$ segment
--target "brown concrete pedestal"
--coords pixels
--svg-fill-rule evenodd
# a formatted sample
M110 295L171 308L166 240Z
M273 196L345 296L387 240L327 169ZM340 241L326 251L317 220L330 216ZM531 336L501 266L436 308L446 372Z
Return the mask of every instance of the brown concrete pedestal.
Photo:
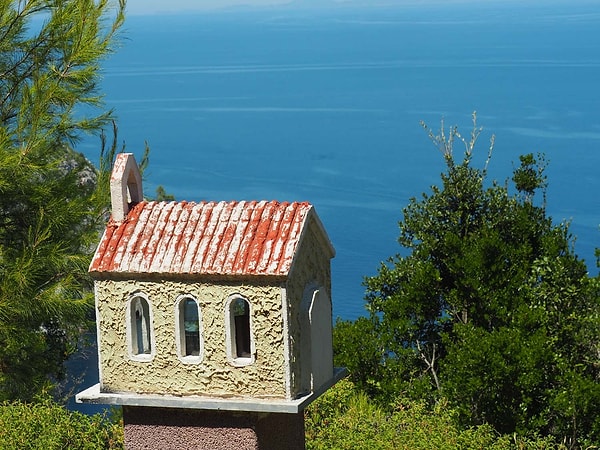
M304 419L302 410L296 414L218 411L170 408L123 406L125 446L128 450L146 449L161 450L203 449L212 450L231 449L240 450L305 450Z

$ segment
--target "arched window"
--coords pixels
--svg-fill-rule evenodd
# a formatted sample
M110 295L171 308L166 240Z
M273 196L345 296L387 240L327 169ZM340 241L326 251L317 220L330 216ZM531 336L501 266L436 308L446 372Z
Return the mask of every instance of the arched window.
M134 359L139 360L148 360L152 359L154 353L151 308L147 298L141 294L137 294L132 297L128 303L127 313L128 317L128 344L130 356Z
M177 301L175 306L177 350L180 361L188 363L196 363L201 361L203 348L202 343L202 336L201 313L198 302L193 298L189 296L184 296Z
M251 306L248 300L239 295L234 295L228 299L226 310L226 323L227 345L228 358L231 364L238 366L242 366L254 363L254 342L252 334L251 313Z

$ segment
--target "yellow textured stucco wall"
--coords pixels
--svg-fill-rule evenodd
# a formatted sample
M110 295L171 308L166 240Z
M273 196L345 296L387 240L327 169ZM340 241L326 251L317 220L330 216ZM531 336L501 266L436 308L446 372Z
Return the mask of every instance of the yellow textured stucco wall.
M219 282L154 281L150 280L137 281L96 280L96 298L100 353L101 386L102 392L126 392L229 397L286 398L283 322L281 302L282 288L278 285ZM242 367L234 367L228 362L226 348L225 310L228 297L233 294L240 294L252 304L251 323L257 357L253 364ZM144 293L152 306L155 343L155 357L149 362L134 361L129 357L126 338L126 317L127 301L136 293ZM201 309L203 333L203 360L197 364L185 364L179 360L176 349L175 303L181 295L189 295L198 301Z

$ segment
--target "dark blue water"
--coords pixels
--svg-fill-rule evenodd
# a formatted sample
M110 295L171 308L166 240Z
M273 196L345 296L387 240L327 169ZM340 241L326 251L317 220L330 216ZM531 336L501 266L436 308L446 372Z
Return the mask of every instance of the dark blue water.
M554 3L544 5L458 5L377 9L334 9L315 12L278 9L217 14L131 17L126 24L121 47L106 63L102 89L118 117L119 137L130 151L140 154L146 140L151 148L151 163L146 175L145 193L151 195L158 184L181 200L281 199L313 202L338 253L333 263L333 315L351 319L363 314L363 276L375 274L380 261L397 252L398 220L410 197L419 195L439 180L444 161L419 125L420 119L437 129L442 118L469 134L473 110L484 129L479 142L476 163L483 165L492 133L497 137L489 174L500 181L508 178L521 153L544 152L550 162L548 208L555 221L571 220L577 251L595 273L593 248L599 246L600 202L600 88L600 12L594 3ZM98 157L97 141L86 141L84 151L93 159Z

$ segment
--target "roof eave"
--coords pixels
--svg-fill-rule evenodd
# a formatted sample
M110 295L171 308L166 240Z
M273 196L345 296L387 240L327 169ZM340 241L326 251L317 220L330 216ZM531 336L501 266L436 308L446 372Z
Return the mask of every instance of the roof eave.
M233 274L211 273L182 273L134 272L100 271L90 271L90 275L94 281L102 281L106 280L121 281L146 279L157 280L174 280L197 281L226 281L233 280L237 281L242 280L263 280L278 283L284 283L288 278L290 274L263 274L241 273Z

